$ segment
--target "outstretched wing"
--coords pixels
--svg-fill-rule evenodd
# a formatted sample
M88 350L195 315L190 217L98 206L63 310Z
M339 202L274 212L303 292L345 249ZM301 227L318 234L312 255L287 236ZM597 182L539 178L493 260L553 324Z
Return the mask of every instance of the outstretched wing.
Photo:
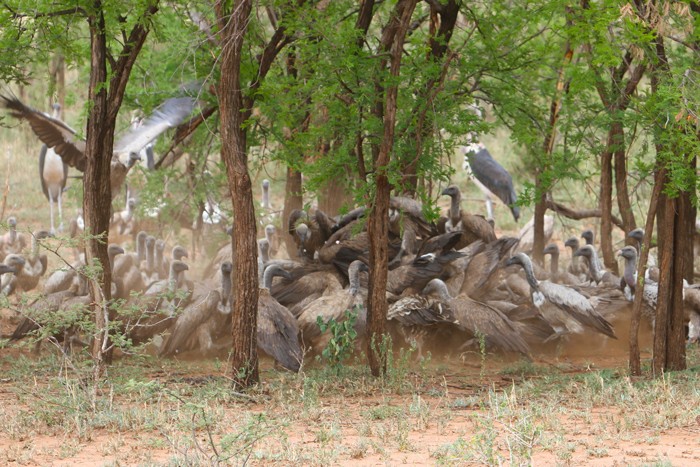
M63 122L44 113L27 106L17 99L0 95L5 107L11 111L10 115L16 118L27 120L34 132L41 141L60 155L64 163L80 171L84 171L86 166L85 149L85 142L77 137L76 131L71 128Z
M168 99L150 116L140 125L136 128L129 131L118 139L114 146L115 152L124 153L138 153L161 134L168 129L176 126L185 121L192 112L194 108L196 100L190 97L179 97Z

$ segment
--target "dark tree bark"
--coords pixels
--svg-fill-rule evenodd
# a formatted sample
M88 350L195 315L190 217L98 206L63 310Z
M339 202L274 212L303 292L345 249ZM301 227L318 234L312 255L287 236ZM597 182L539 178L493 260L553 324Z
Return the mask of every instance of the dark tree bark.
M695 214L691 199L691 194L682 190L677 198L671 198L665 193L660 194L657 216L657 229L660 276L654 334L654 352L652 366L655 376L659 376L669 370L682 370L686 368L684 316L683 299L683 278L692 269L693 255L693 238ZM652 92L657 94L660 84L664 81L670 82L670 67L667 59L663 37L659 35L655 39L654 70L651 81ZM657 136L656 147L658 160L668 147ZM665 186L668 181L668 175L662 181ZM689 169L695 169L694 160Z
M220 60L221 72L219 87L219 106L221 118L222 158L225 162L235 218L232 248L235 252L236 272L234 279L234 304L232 315L233 346L230 361L235 386L245 388L256 384L259 380L257 345L257 307L259 292L258 283L256 222L251 180L247 165L247 132L245 124L252 114L255 93L266 77L276 57L291 40L283 26L277 26L272 35L257 58L257 70L251 83L244 86L241 74L241 65L245 53L243 49L252 7L252 0L234 0L228 9L223 2L216 2L215 7L220 38L219 43L223 44ZM244 96L242 89L248 90Z
M556 127L559 117L562 95L568 93L570 83L570 79L566 80L564 76L564 68L571 62L573 55L573 49L568 41L566 42L562 67L560 68L556 86L556 94L550 106L550 112L549 123L545 137L543 147L543 155L536 169L535 178L535 185L537 196L537 200L535 205L533 229L534 238L532 258L538 264L542 264L543 259L544 241L544 218L547 208L547 195L548 187L544 187L543 177L543 173L549 169L549 162L554 146L557 131Z
M386 298L386 290L388 266L388 214L390 194L392 188L388 177L389 164L393 150L398 91L398 85L392 84L376 97L385 101L375 106L375 111L380 110L383 123L383 134L380 146L374 162L375 193L370 205L370 215L368 223L368 230L370 241L369 259L370 263L369 290L367 309L368 359L371 372L376 377L386 372L386 354L381 352L379 346L383 341L388 305ZM381 50L390 52L390 76L395 77L399 76L403 44L417 0L398 0L389 22L383 30L380 46ZM386 67L386 59L381 59L379 65L380 71ZM377 89L382 90L382 85L378 84Z
M107 241L109 233L109 221L111 206L111 194L110 173L115 126L116 122L108 117L108 94L105 84L107 80L107 46L104 17L99 7L96 16L89 18L91 42L91 68L88 97L91 104L86 131L86 150L87 162L83 177L84 192L83 201L83 212L86 229L92 236L86 242L86 264L92 264L97 260L102 266L102 272L95 279L90 281L90 294L93 299L97 334L94 339L92 352L95 363L95 377L97 381L104 369L104 364L109 362L111 355L108 334L111 273L108 266Z
M135 26L128 35L116 61L108 52L105 22L101 1L95 1L92 15L88 17L91 45L91 69L88 94L91 104L88 115L86 133L86 147L85 151L87 162L83 178L84 195L83 212L87 232L96 237L88 239L86 246L86 264L98 262L102 265L102 271L95 280L90 281L90 294L94 304L97 335L93 341L94 377L99 378L104 370L104 364L111 361L112 347L109 341L109 322L115 318L109 307L111 296L111 272L108 266L107 243L109 235L109 223L111 208L111 191L110 176L116 118L121 105L131 71L149 32L145 25L149 24L148 19L158 11L157 3L146 7L139 17L147 19ZM107 62L111 64L111 78L107 86Z
M224 10L221 3L216 4L222 44L221 59L221 76L219 86L219 109L221 117L222 157L225 163L235 218L232 247L236 254L236 273L234 277L234 306L232 312L232 327L233 343L230 362L235 385L246 388L259 382L259 374L256 333L257 329L258 276L257 259L257 233L251 181L247 165L247 136L243 126L250 108L246 104L242 93L241 64L243 57L243 47L252 6L251 0L233 1L230 14Z
M643 292L635 293L632 311L629 339L629 363L630 373L635 376L641 376L641 365L638 338L641 316L641 310L643 303ZM654 179L654 186L650 200L645 227L645 232L652 232L656 218L659 196L663 186L663 181L665 178L665 170L658 164ZM643 243L639 255L637 269L637 277L636 290L642 292L652 235L644 235Z
M611 269L617 273L617 265L615 261L612 246L612 188L613 184L612 169L612 153L610 148L611 140L609 135L608 145L601 156L601 161L600 168L601 172L600 177L600 195L599 204L601 213L600 240L604 263L607 268Z
M298 257L296 245L293 238L288 232L287 228L291 212L296 209L302 209L303 205L302 192L302 174L288 166L286 172L285 197L282 215L282 234L286 247L287 252L290 258L295 259Z

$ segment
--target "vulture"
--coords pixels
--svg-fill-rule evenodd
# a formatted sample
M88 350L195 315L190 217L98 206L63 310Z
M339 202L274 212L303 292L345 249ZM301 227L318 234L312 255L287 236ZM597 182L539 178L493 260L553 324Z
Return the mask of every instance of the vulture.
M112 200L117 195L130 169L140 157L139 153L162 133L169 128L179 125L192 113L195 105L195 99L188 97L169 98L147 119L137 128L132 128L115 141L111 163L111 186ZM15 97L0 96L11 116L28 121L33 131L46 146L54 150L62 159L64 163L82 172L86 169L87 162L85 151L85 141L78 138L76 131L60 120L27 106Z
M585 281L585 278L588 274L588 269L587 264L580 260L580 257L575 254L580 248L580 243L577 237L571 237L565 241L565 247L571 248L571 261L567 269L568 272L581 279Z
M470 214L463 211L460 206L461 198L461 192L457 186L453 185L443 190L442 195L446 195L451 197L451 203L447 217L444 221L444 232L458 231L462 232L462 239L454 248L461 249L474 242L480 240L489 243L497 239L493 226L482 216Z
M46 254L40 254L40 240L53 236L51 233L45 230L41 230L34 233L31 240L32 246L30 256L25 257L25 263L17 277L17 284L20 289L24 291L32 290L37 286L40 279L46 272L47 269L48 259Z
M42 190L44 194L49 202L50 212L51 234L56 232L55 226L54 203L56 203L58 208L59 230L63 230L62 207L62 194L65 188L68 176L68 166L53 149L44 144L41 148L39 156L39 171ZM60 114L60 105L56 103L53 107L54 110L52 118L58 121Z
M446 277L450 263L465 255L457 251L449 251L443 254L430 253L417 257L409 264L403 265L388 272L387 281L387 292L391 298L408 295L414 293L419 293L427 284L431 280L435 278L442 278Z
M633 301L636 290L637 280L637 250L632 246L626 246L617 252L617 255L625 259L625 264L621 283L625 296L629 301ZM656 309L658 294L658 283L644 279L643 299L653 313Z
M441 302L443 306L448 308L459 327L470 332L476 339L483 336L487 346L495 346L507 351L529 355L529 348L509 318L499 310L487 304L474 300L463 294L456 297L451 297L445 283L439 279L432 279L423 291L424 294L434 294ZM471 344L471 341L464 344Z
M67 289L44 295L28 305L26 314L16 327L10 339L12 341L19 340L47 325L52 332L49 338L56 342L63 342L63 352L68 352L74 343L79 340L76 325L85 318L90 299L88 295L88 286L86 277L81 273L75 282ZM41 345L41 339L38 339L33 352L38 353Z
M557 244L552 243L547 245L543 251L543 256L551 255L550 264L550 269L549 271L551 280L556 283L568 285L579 285L580 283L579 279L575 276L567 271L559 271L559 256L560 252Z
M271 295L270 290L273 278L278 275L289 278L289 273L277 265L273 264L266 268L263 279L263 286L259 291L257 319L257 337L258 347L283 367L291 371L298 372L303 360L303 352L299 340L299 328L296 319L287 308L282 305Z
M628 233L626 237L633 239L636 244L637 252L641 252L644 236L644 229L640 228L636 228ZM657 277L656 281L658 282L658 269L655 257L651 254L651 250L654 246L650 244L650 253L647 258L647 266L649 273L652 278L656 276Z
M298 249L298 257L310 260L314 259L317 251L321 249L326 241L333 234L336 223L321 210L316 210L314 214L310 215L302 210L296 209L290 213L288 224L288 233L293 237Z
M611 273L603 268L602 267L595 249L592 244L586 244L578 249L574 254L574 256L581 256L587 259L588 269L588 276L589 280L599 285L606 285L616 287L620 284L620 278Z
M207 288L189 304L177 318L168 336L159 351L159 356L170 356L183 351L196 349L206 355L216 350L215 340L228 330L225 325L230 311L229 303L231 296L231 274L234 267L230 261L222 263L220 269L222 277L220 290Z
M454 326L461 330L459 321L454 316L451 309L438 298L424 296L425 290L419 294L408 295L390 305L387 314L387 321L398 324L398 330L407 345L415 346L419 360L423 355L424 339L427 328L435 329L441 325ZM427 290L431 283L428 283Z
M511 175L492 156L482 143L475 143L467 146L463 146L462 150L465 156L464 161L463 168L485 196L486 200L487 215L490 218L494 219L492 201L492 197L496 197L509 207L516 222L520 219L520 211L517 205L517 196L515 192Z
M341 280L345 280L332 265L314 264L299 264L288 271L290 276L272 283L270 290L273 297L282 305L288 308L296 318L308 303L328 293L333 293L343 288Z
M537 308L544 318L556 332L554 337L570 333L582 333L585 326L609 337L616 338L612 325L596 311L588 298L572 288L545 280L539 281L535 278L530 258L525 253L517 253L506 262L506 266L519 265L523 268L529 285L532 303Z
M181 261L173 261L170 265L169 276L168 280L161 280L154 283L140 296L132 297L126 303L127 313L122 313L119 318L126 330L127 336L137 345L168 329L175 319L178 309L186 305L190 298L191 290L182 291L179 287L180 274L189 269L188 265Z
M0 239L0 261L4 260L7 255L12 254L19 254L26 248L27 244L26 237L22 234L17 232L16 228L17 224L17 220L13 215L7 219L8 231Z
M590 245L594 252L595 250L595 244L594 246L595 234L592 229L586 229L581 233L581 237L586 241L586 245ZM604 267L598 256L596 251L596 260L598 265L598 269L603 271Z
M327 344L330 338L327 332L323 336L316 320L320 318L326 323L332 319L339 323L346 319L346 311L358 311L355 327L358 337L364 337L366 322L366 312L364 305L366 298L366 291L361 288L359 275L361 271L368 271L367 267L362 261L356 260L349 266L349 284L347 288L333 291L320 297L307 305L305 309L301 312L297 319L304 345L312 348L319 355Z
M26 262L25 258L18 254L11 254L6 256L3 263L8 269L12 271L12 274L6 273L0 276L0 295L8 296L15 292L18 286L19 277L22 273L22 270Z

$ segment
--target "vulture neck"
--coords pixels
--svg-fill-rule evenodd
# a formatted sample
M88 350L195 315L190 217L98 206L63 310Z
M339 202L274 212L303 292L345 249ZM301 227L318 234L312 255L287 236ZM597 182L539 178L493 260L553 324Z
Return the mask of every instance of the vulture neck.
M559 256L558 252L552 252L554 253L550 253L551 257L550 264L550 274L555 278L558 274L558 264Z
M625 265L623 275L626 284L633 290L636 284L636 258L625 258Z
M139 265L140 263L146 259L145 248L145 237L141 236L140 235L137 239L137 255Z
M359 276L361 264L358 262L353 262L350 266L348 270L349 282L349 287L348 289L351 295L355 296L359 292L360 286L360 278Z
M433 291L437 293L438 296L441 300L446 301L451 300L452 298L444 281L437 279L435 279L431 281L432 283Z
M226 306L229 302L231 296L232 286L232 280L230 271L222 271L222 292L221 297L222 305Z
M533 290L539 290L539 283L536 278L534 274L532 264L529 258L522 261L522 266L525 273L527 282Z
M450 216L450 219L455 227L460 220L460 215L461 207L460 209L461 198L461 194L462 193L458 192L451 197L451 203L449 212Z
M262 208L268 210L272 207L270 205L269 194L269 187L264 186L263 184L262 191Z
M157 269L159 272L160 275L162 270L161 268L163 264L163 250L158 248L156 248L155 253L155 264L158 266Z
M263 288L270 290L272 285L272 281L275 276L279 274L280 271L278 266L271 266L264 269L263 280Z
M147 267L149 272L155 271L154 270L155 261L154 254L154 245L149 245L151 246L147 246Z
M10 236L9 237L10 241L8 242L13 245L17 238L17 235L16 226L11 224L9 232Z
M168 285L168 292L173 293L177 290L178 286L179 273L175 270L175 265L173 264L170 268L169 274Z
M595 281L598 282L602 279L603 273L600 268L600 263L599 263L597 254L593 248L590 249L591 255L589 258L589 267L592 276Z
M40 244L38 239L36 235L32 235L32 240L31 257L32 261L36 261L39 255L40 248Z

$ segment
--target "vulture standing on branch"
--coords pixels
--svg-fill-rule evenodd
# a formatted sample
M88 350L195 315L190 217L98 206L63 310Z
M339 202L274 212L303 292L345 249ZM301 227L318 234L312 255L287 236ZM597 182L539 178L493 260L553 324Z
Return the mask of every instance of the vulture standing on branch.
M58 213L58 229L60 232L63 228L62 211L62 194L65 188L68 176L68 166L53 149L44 144L40 150L39 161L39 170L42 189L43 192L49 202L50 210L51 233L56 233L54 211L54 203L57 203ZM60 115L60 105L56 103L54 106L53 119L58 120Z
M195 105L195 99L188 97L180 97L167 99L154 113L139 126L131 129L115 141L111 166L111 191L113 200L118 193L130 169L140 157L139 153L162 133L169 128L179 125L190 115ZM16 118L27 120L34 132L47 147L53 149L62 159L64 163L82 172L86 169L87 161L85 150L86 142L78 138L76 132L62 121L27 106L14 97L0 96L6 108L10 110L10 115Z
M463 167L470 177L483 193L486 199L487 214L488 218L494 219L493 212L492 197L498 197L505 205L509 207L516 223L520 216L520 211L517 205L517 196L515 192L511 175L495 160L482 143L475 143L461 147L465 157Z
M462 238L460 242L455 245L455 249L461 249L478 240L489 243L497 239L493 227L483 216L469 214L463 211L460 206L461 198L461 192L457 186L453 185L443 190L442 195L447 195L451 197L451 204L444 225L445 232L462 231Z

